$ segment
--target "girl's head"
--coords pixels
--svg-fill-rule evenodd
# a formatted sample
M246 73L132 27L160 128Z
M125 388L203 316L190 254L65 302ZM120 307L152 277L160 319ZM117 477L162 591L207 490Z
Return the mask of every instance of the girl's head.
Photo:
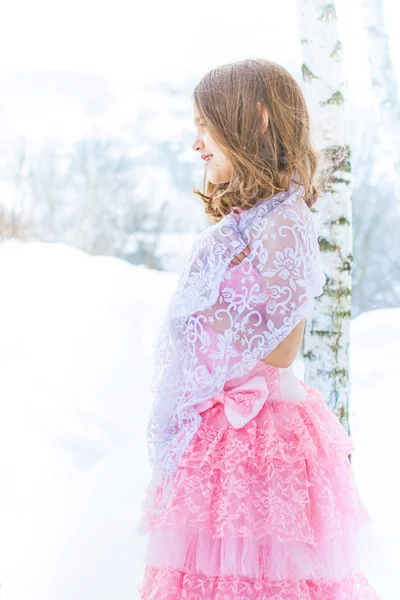
M288 189L291 181L304 185L304 198L309 207L314 204L319 192L314 183L319 154L310 141L309 115L304 97L300 87L293 76L279 64L262 59L249 59L218 67L207 73L196 86L193 93L195 122L197 133L192 148L202 156L213 155L205 165L204 191L194 190L204 201L206 212L216 223L235 206L245 209L251 207L260 199L268 199L280 191Z

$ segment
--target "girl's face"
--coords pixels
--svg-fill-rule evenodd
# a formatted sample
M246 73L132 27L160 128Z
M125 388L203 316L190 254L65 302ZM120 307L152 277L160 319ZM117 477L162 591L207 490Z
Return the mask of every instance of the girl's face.
M205 167L207 170L207 179L213 184L225 183L230 181L232 173L231 165L227 158L209 132L204 122L201 118L195 106L194 108L194 120L197 132L196 138L192 145L192 149L198 152L201 157L205 159ZM211 158L207 160L208 155L211 155Z

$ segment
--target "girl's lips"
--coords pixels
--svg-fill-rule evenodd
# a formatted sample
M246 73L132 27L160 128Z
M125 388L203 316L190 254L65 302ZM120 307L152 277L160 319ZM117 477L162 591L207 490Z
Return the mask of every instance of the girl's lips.
M205 165L207 165L210 160L211 159L213 155L210 155L209 157L205 159Z

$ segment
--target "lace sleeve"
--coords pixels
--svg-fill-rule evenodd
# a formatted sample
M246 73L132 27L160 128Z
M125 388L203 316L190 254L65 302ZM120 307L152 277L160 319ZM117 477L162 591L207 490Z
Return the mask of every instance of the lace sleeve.
M302 200L294 206L280 208L269 214L260 227L243 231L243 236L250 249L249 255L239 264L228 269L220 286L217 302L205 310L194 313L187 321L187 326L192 332L193 351L196 355L196 363L200 360L211 370L217 366L212 360L235 362L242 353L251 360L264 358L292 331L301 320L310 316L314 306L313 298L322 295L325 280L316 233L310 210Z

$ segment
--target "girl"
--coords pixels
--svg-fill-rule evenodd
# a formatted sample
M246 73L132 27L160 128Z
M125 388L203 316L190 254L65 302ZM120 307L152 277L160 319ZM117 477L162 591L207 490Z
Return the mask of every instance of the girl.
M291 366L301 346L305 321L312 316L314 297L321 295L326 281L310 209L319 194L316 184L317 154L310 142L309 117L303 95L294 78L280 65L264 60L247 60L219 67L206 74L194 90L194 120L198 131L192 148L205 162L206 175L204 192L197 191L213 224L197 238L173 296L158 343L153 388L156 394L148 426L148 439L153 478L146 494L138 530L149 533L144 577L140 592L141 600L299 600L378 600L378 596L360 570L358 551L371 519L358 494L348 456L354 448L350 438L317 389L296 378Z

